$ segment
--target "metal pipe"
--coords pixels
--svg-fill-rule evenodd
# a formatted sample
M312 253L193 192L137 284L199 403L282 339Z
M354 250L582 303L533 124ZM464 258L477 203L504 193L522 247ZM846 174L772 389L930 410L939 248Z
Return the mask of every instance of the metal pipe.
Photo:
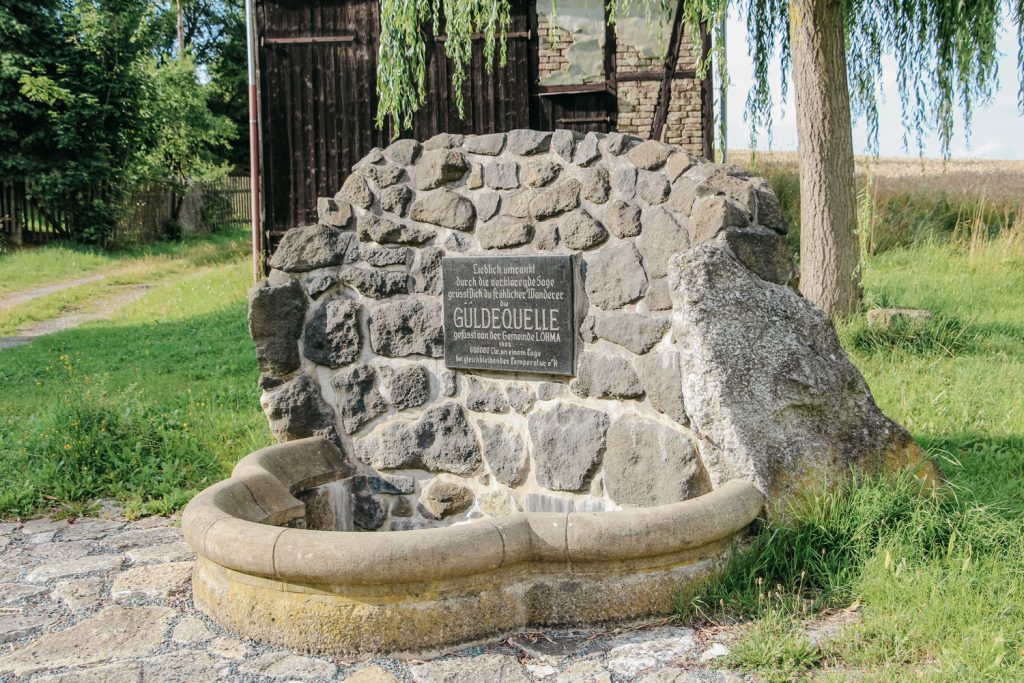
M727 93L728 85L726 52L727 48L727 42L726 38L728 9L726 9L720 18L719 35L722 44L719 54L719 59L723 65L720 71L720 129L721 151L721 163L727 163L728 157Z
M255 55L253 0L245 0L246 45L247 53L249 131L250 163L250 204L252 239L252 261L254 284L261 279L263 272L263 255L260 213L261 208L260 193L259 131Z

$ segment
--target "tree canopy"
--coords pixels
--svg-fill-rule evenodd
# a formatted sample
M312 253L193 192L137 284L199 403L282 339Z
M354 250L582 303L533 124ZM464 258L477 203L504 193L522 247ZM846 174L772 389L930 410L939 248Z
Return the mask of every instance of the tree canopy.
M195 17L200 10L214 13L212 20L199 20L190 34L197 44L178 55L167 35L173 35L173 3L155 4L149 0L0 0L0 141L6 152L0 156L0 179L31 179L48 204L67 207L78 240L104 243L114 223L127 209L127 199L141 183L163 183L179 188L191 180L226 174L236 133L232 119L245 95L244 85L235 92L217 91L207 77L214 70L229 75L246 67L243 59L237 67L220 59L222 49L233 34L244 43L244 30L238 30L239 0L185 0L183 6ZM238 87L228 77L223 83Z

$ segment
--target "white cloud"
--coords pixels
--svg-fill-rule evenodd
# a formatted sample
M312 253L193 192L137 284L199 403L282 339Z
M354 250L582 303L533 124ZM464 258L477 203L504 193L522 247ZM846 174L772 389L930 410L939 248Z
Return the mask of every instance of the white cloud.
M1000 86L989 105L975 108L969 141L965 138L962 118L957 119L951 153L954 158L1024 159L1024 121L1017 107L1017 73L1015 37L1012 30L1004 30L999 42L1001 57L999 62ZM731 84L728 97L728 134L730 148L749 147L750 127L744 119L745 101L753 79L753 67L746 41L746 27L732 11L728 25L728 65ZM883 60L883 72L879 105L879 153L883 156L918 156L918 151L911 137L909 150L903 148L904 132L896 83L897 64L890 56ZM795 150L797 145L794 96L790 87L785 108L780 107L779 72L777 61L770 74L775 103L773 110L773 131L770 148L774 150ZM854 152L867 153L867 134L865 121L861 120L854 123ZM941 152L937 136L933 132L925 137L924 153L925 157L939 157ZM761 134L759 148L769 149L767 137Z

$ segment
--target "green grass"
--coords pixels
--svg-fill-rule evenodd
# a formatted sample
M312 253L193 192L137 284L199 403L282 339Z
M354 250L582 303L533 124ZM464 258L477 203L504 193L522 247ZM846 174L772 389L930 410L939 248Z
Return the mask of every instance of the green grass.
M29 346L0 351L0 386L6 387L0 409L0 516L23 516L50 509L77 515L99 497L118 497L133 514L166 513L181 507L195 491L224 477L240 456L269 442L269 432L257 401L255 354L245 328L245 297L250 281L248 260L238 241L229 256L192 245L207 256L180 256L145 296L121 310L114 319L38 339Z
M236 260L239 254L247 248L248 234L246 229L236 227L223 232L173 243L160 243L149 248L107 257L87 251L80 253L95 256L95 260L86 259L91 267L78 273L67 270L71 265L83 263L67 257L76 251L60 245L0 256L0 278L7 271L13 281L23 283L18 292L45 284L76 279L84 274L105 275L103 280L72 287L32 299L11 307L0 309L0 336L15 336L21 330L35 323L51 319L70 309L89 309L89 303L116 294L123 285L145 284L184 274L205 266ZM53 254L54 264L45 266L48 254ZM32 267L38 267L38 275L32 276Z
M84 277L119 266L131 266L140 261L165 259L170 260L187 259L200 262L205 258L215 258L224 252L237 253L232 244L248 239L246 229L237 225L223 231L175 242L162 242L111 252L73 244L54 244L39 248L26 248L12 249L6 253L0 252L0 294L27 290L36 286Z
M806 507L764 524L745 549L735 555L723 575L694 595L680 597L682 615L752 619L728 663L771 680L791 680L813 673L827 679L967 681L1024 680L1024 252L1011 234L969 249L949 243L890 250L869 260L864 271L867 305L926 307L937 314L932 321L901 324L883 332L868 328L859 317L840 327L840 336L884 411L907 427L941 464L950 482L938 495L930 495L909 480L864 481L848 490L807 502ZM845 607L860 602L860 622L826 645L814 646L802 636L802 620L823 610Z

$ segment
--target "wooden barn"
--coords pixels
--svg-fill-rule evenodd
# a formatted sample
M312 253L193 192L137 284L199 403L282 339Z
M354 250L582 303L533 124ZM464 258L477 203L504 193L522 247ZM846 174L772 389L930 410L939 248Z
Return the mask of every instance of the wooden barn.
M663 26L653 25L639 13L620 17L609 26L601 0L558 0L554 12L550 0L513 0L512 24L507 35L507 63L486 71L481 40L474 46L473 63L464 88L465 118L458 117L450 84L443 35L434 36L432 49L428 49L428 98L407 135L421 140L442 132L482 134L526 127L546 130L619 131L679 144L696 155L711 156L713 135L712 83L696 76L698 51L710 49L706 33L695 42L688 34L679 17ZM379 0L255 0L255 25L263 245L273 245L287 229L316 221L316 198L335 194L353 165L373 148L387 145L392 132L374 127L380 9Z

